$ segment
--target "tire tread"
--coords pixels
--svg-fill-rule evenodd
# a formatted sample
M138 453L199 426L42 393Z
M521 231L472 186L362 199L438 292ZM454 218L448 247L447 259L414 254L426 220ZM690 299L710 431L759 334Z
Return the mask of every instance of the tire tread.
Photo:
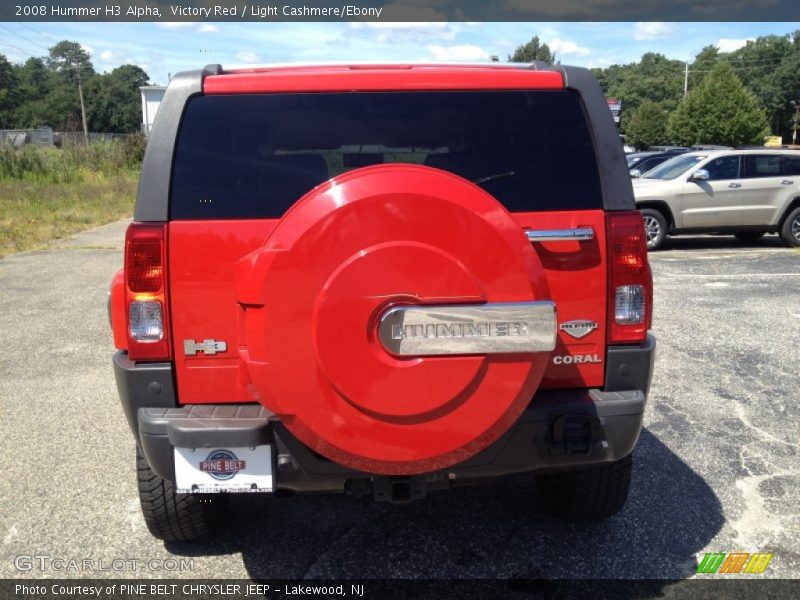
M560 516L573 519L599 520L613 516L621 510L626 501L630 485L632 469L632 454L614 462L584 470L561 472L537 476L537 486L545 503L552 512Z
M176 494L173 483L154 473L140 450L137 446L137 473L139 496L142 513L146 524L152 535L165 541L188 541L200 539L209 536L213 531L219 516L215 507L218 502L210 503L206 494Z

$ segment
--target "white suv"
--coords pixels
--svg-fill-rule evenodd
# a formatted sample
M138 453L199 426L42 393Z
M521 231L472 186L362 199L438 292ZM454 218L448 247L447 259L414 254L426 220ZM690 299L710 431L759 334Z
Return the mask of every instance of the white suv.
M690 152L670 159L633 181L633 185L637 208L643 213L649 249L655 249L662 245L666 236L691 233L730 233L744 241L755 241L766 233L779 233L785 242L792 246L800 246L800 151L792 150L729 150Z

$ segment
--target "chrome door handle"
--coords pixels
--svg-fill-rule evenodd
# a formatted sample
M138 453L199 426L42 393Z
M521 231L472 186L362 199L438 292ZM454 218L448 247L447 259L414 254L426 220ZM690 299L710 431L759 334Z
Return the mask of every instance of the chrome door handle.
M578 227L580 228L566 229L538 230L526 230L526 235L529 241L537 243L539 242L560 241L584 241L594 239L594 230L590 227Z
M780 182L783 185L790 185L795 182L791 181L793 180L790 180L785 179Z
M739 183L733 182L728 185L729 188L740 188L743 186Z

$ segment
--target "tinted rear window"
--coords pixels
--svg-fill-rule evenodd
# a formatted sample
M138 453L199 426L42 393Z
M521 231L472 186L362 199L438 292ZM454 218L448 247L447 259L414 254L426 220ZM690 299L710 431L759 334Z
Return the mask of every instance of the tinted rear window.
M592 142L579 96L571 92L535 91L488 92L407 92L202 96L189 101L177 139L171 190L171 219L277 218L314 186L349 170L374 164L413 163L444 169L478 183L512 211L566 210L602 208L602 197Z

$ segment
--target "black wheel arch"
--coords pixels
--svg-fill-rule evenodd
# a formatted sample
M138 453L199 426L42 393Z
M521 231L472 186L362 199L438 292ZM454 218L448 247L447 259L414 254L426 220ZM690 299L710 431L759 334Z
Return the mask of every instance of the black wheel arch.
M800 196L796 196L798 197L793 198L784 210L780 218L778 223L777 230L779 232L782 230L787 218L795 209L800 208Z
M639 203L638 201L635 208L640 211L648 208L657 210L663 214L667 220L668 232L675 230L675 221L671 210L665 201L655 200L650 200Z

